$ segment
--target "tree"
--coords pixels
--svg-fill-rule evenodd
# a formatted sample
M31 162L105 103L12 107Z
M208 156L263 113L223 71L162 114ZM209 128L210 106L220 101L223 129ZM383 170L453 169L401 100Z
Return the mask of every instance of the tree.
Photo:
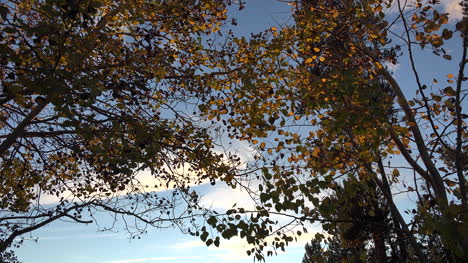
M340 220L347 219L350 221L344 222L335 222L331 221L323 224L323 227L331 236L327 238L319 235L314 239L311 240L311 244L319 244L318 250L322 249L320 245L321 240L327 242L324 253L315 253L313 259L307 245L305 258L310 262L360 262L404 262L408 260L408 249L410 254L414 254L411 248L407 248L408 244L402 236L401 230L398 226L399 221L390 216L390 211L389 206L382 194L370 181L364 185L362 181L352 180L343 181L343 187L337 186L329 200L337 204L337 210L331 211L323 215L328 218ZM325 203L322 205L326 206L329 204Z
M302 263L317 263L319 262L336 263L342 262L343 260L347 260L347 262L367 262L371 261L366 256L366 249L361 243L361 246L347 247L349 248L343 247L339 238L335 237L325 240L326 244L324 248L318 239L312 239L310 243L307 243L305 247L305 253Z
M248 253L255 253L258 259L263 259L263 251L269 243L275 249L266 251L268 256L285 247L297 233L287 232L290 228L275 225L275 221L270 219L274 214L292 218L289 225L309 222L357 222L355 215L351 219L329 218L329 212L343 209L338 202L331 202L328 194L347 180L355 181L354 187L371 184L378 188L389 208L394 230L400 234L397 239L408 244L412 252L405 260L428 262L435 259L423 249L426 237L435 235L451 261L466 261L468 246L464 237L468 233L467 223L466 168L467 132L462 105L467 92L463 88L467 46L467 15L453 27L448 24L449 14L442 13L436 1L417 1L412 7L396 1L397 15L386 15L383 9L392 5L381 1L303 1L289 1L293 9L294 23L264 32L249 40L234 38L230 43L237 52L226 57L227 63L241 70L230 73L232 81L225 84L227 91L219 93L201 108L210 119L224 120L228 136L249 142L258 152L252 167L258 169L250 175L260 181L258 190L249 188L258 204L255 210L233 208L223 220L211 220L212 226L222 230L222 237L247 236L247 241L255 246ZM448 73L443 81L433 78L432 85L420 72L415 61L415 52L435 54L435 59L451 61L458 70ZM400 52L406 55L400 59L400 64L407 60L416 81L415 86L404 90L384 64L397 63ZM395 193L391 186L398 184L416 197L415 210L404 217L394 199ZM456 58L446 53L444 45L454 34L462 44ZM409 174L414 179L409 186L402 178ZM226 178L234 186L242 186L242 182ZM342 205L349 204L354 195L348 195ZM244 223L247 218L253 219L250 224ZM249 240L249 234L257 238Z
M305 253L304 257L302 261L304 263L311 263L319 260L317 259L321 257L322 257L323 253L322 248L320 243L321 242L314 239L315 240L311 240L311 242L306 244L305 247Z
M122 1L94 0L43 0L39 1L1 1L0 6L0 198L0 251L2 262L15 257L6 250L21 243L21 236L57 220L67 219L80 223L91 223L99 211L109 212L115 216L135 218L131 236L142 234L148 225L156 227L177 226L186 231L183 222L195 223L195 216L207 216L209 211L198 206L198 195L190 189L192 185L232 174L231 160L214 151L214 139L207 126L199 125L197 116L190 116L186 111L203 93L202 87L208 85L213 75L226 73L210 71L214 49L207 41L225 23L228 1L199 0L153 1L134 0ZM136 177L139 171L150 171L153 178L149 189ZM173 195L160 195L156 190L173 189ZM54 196L56 205L46 205L43 200Z

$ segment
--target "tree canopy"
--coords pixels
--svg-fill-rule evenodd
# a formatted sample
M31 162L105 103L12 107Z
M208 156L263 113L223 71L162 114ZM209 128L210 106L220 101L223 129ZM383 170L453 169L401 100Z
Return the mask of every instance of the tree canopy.
M210 245L220 246L221 238L243 237L252 247L247 253L261 260L285 248L296 237L305 233L309 223L322 222L323 232L314 239L314 257L345 257L347 248L360 248L359 260L413 262L461 262L467 259L468 244L466 179L467 147L466 115L463 111L468 22L466 13L455 25L448 23L451 15L442 12L437 1L394 2L390 1L304 0L287 1L292 11L292 22L239 38L221 27L229 21L227 7L231 1L199 0L169 1L43 0L39 1L4 1L0 6L0 77L1 83L0 156L1 178L0 251L4 257L15 257L7 251L16 238L60 218L70 218L79 223L90 223L97 210L137 218L134 235L144 232L146 226L176 225ZM215 183L220 180L231 186L244 188L255 201L255 208L234 207L226 211L211 211L199 206L198 195L189 186L209 181ZM224 146L216 135L250 144L257 154L243 167L236 156L218 153ZM455 69L443 78L430 76L443 70L420 71L416 53L452 64ZM412 87L398 81L387 67L398 63L408 64L415 81ZM153 190L174 188L172 197L162 196L139 182L137 173L149 170L157 184ZM395 199L398 188L414 198L411 211L403 211ZM448 41L462 42L458 51L449 54L445 48ZM57 196L56 206L45 206L41 200L45 196ZM291 219L285 225L277 221L277 216ZM181 226L184 220L194 224L186 229ZM320 247L327 241L328 255Z
M467 41L466 31L467 23L466 14L453 26L448 24L450 14L443 13L436 1L417 1L413 3L374 1L304 1L288 1L293 9L294 23L273 28L250 39L238 38L231 42L237 53L225 59L240 70L233 73L226 92L220 93L202 108L209 119L224 119L229 136L251 143L258 153L252 165L261 171L253 175L259 182L258 189L253 190L258 205L255 210L233 209L227 212L234 215L222 222L214 222L225 238L239 235L230 224L241 228L240 236L253 235L256 239L246 240L255 245L249 253L253 253L260 259L284 247L304 231L294 232L270 218L279 215L292 219L288 226L320 221L326 234L338 236L344 241L354 226L361 225L361 232L373 235L375 250L395 243L384 239L386 230L407 250L402 261L436 262L436 253L429 253L431 240L437 239L447 260L458 263L467 259L466 188L467 132L462 105L467 92L464 88ZM444 79L423 77L434 73L421 71L416 61L416 53L433 55L434 59L453 63L454 72L447 72ZM413 86L401 86L386 65L404 63L408 65L415 80ZM402 211L395 200L396 188L416 198L411 211ZM452 57L444 47L446 41L458 41L457 57ZM374 221L381 211L378 201L382 199L391 220ZM376 251L376 262L386 262L391 249ZM254 221L246 225L241 216L248 216ZM333 193L339 193L339 201L333 199ZM443 70L434 66L434 72ZM338 233L337 228L346 228Z
M197 214L203 216L208 212L198 207L196 194L189 186L231 174L232 170L228 159L215 152L213 138L207 128L198 123L198 118L187 111L202 93L212 74L224 74L209 71L213 49L207 41L225 23L228 1L172 1L42 0L38 1L1 1L0 6L0 195L0 253L6 257L8 248L21 241L20 237L51 222L65 218L81 223L91 223L96 211L104 211L124 217L133 217L137 220L130 235L137 235L145 231L147 225L158 227L182 224L183 219L188 222ZM137 176L141 171L149 171L153 179L150 186L144 185ZM157 190L174 189L173 196L159 195ZM52 199L53 205L47 204Z

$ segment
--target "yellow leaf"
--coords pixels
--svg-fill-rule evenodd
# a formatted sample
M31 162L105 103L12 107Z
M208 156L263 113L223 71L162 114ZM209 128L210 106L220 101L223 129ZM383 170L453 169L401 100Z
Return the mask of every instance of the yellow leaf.
M448 22L448 14L444 14L440 16L439 21L441 24L447 24Z
M449 78L453 78L455 76L452 74L448 74L447 77Z
M393 176L399 176L400 174L398 169L394 169L392 173L393 173Z
M312 49L316 52L320 52L320 49L316 47L315 47Z
M320 154L320 149L318 148L314 148L312 154L312 156L317 157L318 157L319 152Z
M321 62L325 61L325 58L324 57L320 57L319 59Z
M263 149L265 148L266 144L267 143L263 142L260 144L260 148Z

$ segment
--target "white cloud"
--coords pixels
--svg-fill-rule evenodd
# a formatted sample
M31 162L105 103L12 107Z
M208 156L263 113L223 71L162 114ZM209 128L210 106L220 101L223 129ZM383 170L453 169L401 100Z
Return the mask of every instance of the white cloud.
M454 22L463 18L463 14L462 7L460 4L463 0L441 0L440 4L441 4L444 13L449 13L449 20L450 22ZM390 8L386 8L386 13L394 14L395 13L399 13L398 6L398 1L400 1L402 9L410 8L414 6L415 0L393 0ZM404 6L405 4L406 2L406 7Z
M247 191L240 188L233 189L225 184L222 184L202 197L201 202L202 206L209 208L225 210L231 209L235 203L237 207L241 207L247 209L253 209L255 204L250 196Z
M95 234L74 234L72 237L74 239L89 239L106 238L110 238L123 239L129 236L117 233L97 233ZM42 241L43 240L70 240L71 236L69 235L59 235L57 236L48 236L38 237L38 240Z
M442 0L442 4L444 5L444 12L449 13L449 18L450 22L454 22L462 19L463 17L462 5L461 7L460 3L463 1L459 0Z
M400 67L400 63L394 64L390 62L386 61L384 64L384 65L391 73L395 73Z
M247 244L246 240L238 238L233 238L229 240L221 240L221 243L219 247L209 246L209 250L217 252L215 256L225 261L235 261L244 260L249 258L246 253L249 247Z
M246 252L250 247L245 240L238 238L234 238L229 240L221 240L220 246L216 247L210 246L209 250L217 252L216 255L219 258L225 261L238 261L245 262L248 260L252 260L251 256L248 256ZM321 232L321 227L312 227L308 233L304 233L300 236L296 236L296 240L290 243L286 248L286 252L277 251L279 254L286 253L293 248L303 248L307 242L309 242L315 235L317 233ZM274 235L266 239L269 242L273 241ZM267 250L263 251L266 253Z
M191 241L186 241L177 243L169 248L179 249L183 249L199 247L204 247L205 245L205 243L200 240L189 240Z
M157 176L151 174L151 172L148 168L148 170L144 170L137 173L131 185L128 186L127 189L113 193L112 197L124 196L128 194L142 192L160 192L174 189L174 183L169 183L166 188L167 181ZM59 195L41 194L40 196L39 203L42 205L51 205L59 203L62 197L63 198L70 201L73 200L80 201L84 200L77 200L75 195L69 191L65 191ZM200 185L195 175L188 171L188 167L180 167L174 171L175 176L178 177L186 183L186 186L193 186ZM99 192L95 193L95 197L99 199L107 199L107 196L99 196ZM209 179L205 179L200 183L205 183L209 182ZM190 183L187 183L189 178L190 178Z
M239 237L234 237L229 240L221 239L219 248L212 245L207 249L214 254L209 254L218 259L211 259L216 262L222 261L237 262L245 262L252 261L252 257L247 255L246 251L252 247L246 242L246 240ZM322 233L323 235L320 225L316 224L312 225L311 224L306 226L309 231L299 236L296 235L294 241L289 243L288 247L286 247L286 252L277 251L279 254L284 253L288 253L288 251L294 248L303 248L307 242L314 238L317 233ZM189 241L183 241L175 244L170 248L183 249L199 247L201 248L205 246L204 242L197 240L191 240ZM302 231L302 227L291 228L291 233L295 233L298 229ZM271 236L267 238L267 242L271 243L275 236ZM120 262L111 262L114 263L122 263ZM267 250L263 251L266 253Z
M133 259L115 260L107 261L105 262L112 263L135 263L146 262L165 261L185 260L193 259L197 259L202 257L200 256L173 256L171 257L150 257Z

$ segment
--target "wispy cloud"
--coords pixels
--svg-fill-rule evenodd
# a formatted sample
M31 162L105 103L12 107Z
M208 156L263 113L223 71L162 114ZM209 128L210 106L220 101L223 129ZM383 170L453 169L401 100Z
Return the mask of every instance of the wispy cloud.
M176 245L170 246L170 248L179 249L185 249L189 248L202 247L206 246L205 243L200 240L193 240L189 241L185 241L174 244Z
M201 258L201 256L173 256L169 257L151 257L141 258L131 259L117 260L105 261L105 263L131 263L150 262L170 261L182 260L197 259Z
M230 187L223 184L208 193L202 197L201 202L202 206L210 208L224 210L231 209L235 203L237 207L242 207L246 209L253 208L255 204L250 196L246 191L239 188L233 189ZM251 187L256 187L255 185Z
M38 240L42 241L53 240L67 240L74 239L72 240L81 239L87 239L106 238L123 239L127 238L127 236L123 234L115 233L98 233L94 234L82 234L64 235L50 236L46 236L38 237Z

